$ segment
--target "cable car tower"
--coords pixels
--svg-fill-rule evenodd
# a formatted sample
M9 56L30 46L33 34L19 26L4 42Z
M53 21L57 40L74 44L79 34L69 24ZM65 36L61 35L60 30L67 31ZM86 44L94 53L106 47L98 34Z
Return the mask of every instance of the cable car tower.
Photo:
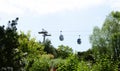
M51 36L51 34L47 34L49 33L45 30L43 28L42 31L37 33L42 34L43 34L43 44L45 41L46 36Z

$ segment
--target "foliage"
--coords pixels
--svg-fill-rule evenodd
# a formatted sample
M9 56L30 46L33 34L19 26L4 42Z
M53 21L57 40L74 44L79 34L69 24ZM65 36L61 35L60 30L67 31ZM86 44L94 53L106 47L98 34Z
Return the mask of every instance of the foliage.
M59 45L57 49L58 57L64 58L62 59L69 57L69 55L73 54L73 52L72 48L68 47L69 46L60 45L60 47Z
M80 60L89 61L93 62L94 64L95 60L93 54L93 52L90 48L89 50L81 52L80 53L79 51L77 55Z
M116 51L114 50L120 51L119 42L118 41L119 39L115 38L117 37L113 37L116 36L116 33L119 38L119 34L118 34L120 30L120 26L119 22L120 18L120 13L118 12L111 12L113 13L109 14L109 17L108 15L101 29L97 27L94 28L93 33L90 37L90 42L92 43L92 47L94 48L92 48L94 56L96 57L94 58L100 58L98 57L105 54L109 54L107 55L115 59L117 58L114 58L116 54ZM116 41L118 42L116 43L115 44ZM114 39L118 39L116 40ZM118 51L117 53L118 54ZM117 55L118 56L120 55Z
M46 53L44 51L44 46L38 42L37 42L35 38L31 38L30 33L29 31L27 34L25 34L22 32L21 31L19 38L19 44L20 42L19 50L24 53L27 52L29 54L34 54L34 53L38 55Z
M47 56L41 56L41 57L34 59L34 64L33 62L31 69L30 67L29 71L48 71L49 70L49 66L50 58Z
M23 57L22 56L24 63L25 61L26 66L25 67L26 70L29 71L30 69L34 69L34 63L35 65L38 60L39 58L40 60L41 55L45 54L44 50L44 46L35 40L35 38L31 38L30 33L29 31L27 34L24 34L22 31L19 36L19 43L20 45L18 49L20 53L21 53Z
M21 62L21 58L20 53L15 50L17 49L19 45L18 38L19 37L17 33L17 28L16 27L18 19L17 17L14 21L13 19L11 23L10 20L8 23L9 25L5 30L4 26L0 26L0 68L3 67L7 68L5 67L11 67L16 71L17 70L21 70L19 69L24 66L20 63L23 63Z
M114 61L113 63L112 58L111 60L107 54L103 55L105 56L100 56L100 59L97 59L95 64L93 65L92 70L93 71L99 70L100 71L118 71L118 66L119 62L117 60L116 62Z
M78 57L76 55L72 55L63 61L61 62L63 63L59 63L58 66L57 71L90 71L91 70L91 66L89 64L91 63L83 61L79 61Z
M110 59L109 60L109 56L105 55L100 57L101 58L95 61L97 62L93 63L89 61L79 61L77 57L74 55L71 56L64 60L61 60L61 64L60 62L58 65L57 71L97 71L95 70L100 71L118 71L118 66L119 62L118 61L114 62Z
M118 60L116 59L120 60L120 53L119 55L120 51L120 43L119 45L120 41L120 32L112 34L111 39L111 48L113 48L113 52L115 52L113 54L114 58L113 56L114 60Z
M56 59L57 56L57 52L55 48L51 45L51 41L47 39L48 40L45 40L44 44L43 42L44 47L44 51L48 53L46 54L53 54Z
M71 55L71 56L66 59L66 60L59 64L58 63L58 67L57 71L77 71L78 61L78 60L75 56Z

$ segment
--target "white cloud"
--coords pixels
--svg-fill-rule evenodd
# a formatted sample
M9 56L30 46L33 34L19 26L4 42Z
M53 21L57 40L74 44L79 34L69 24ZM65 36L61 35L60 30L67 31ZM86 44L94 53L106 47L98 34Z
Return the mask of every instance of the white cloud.
M30 11L32 12L41 14L45 14L58 12L66 10L75 10L75 9L79 10L88 8L94 6L98 6L102 4L104 4L105 0L0 0L0 12L2 12L10 14L24 14L22 13Z

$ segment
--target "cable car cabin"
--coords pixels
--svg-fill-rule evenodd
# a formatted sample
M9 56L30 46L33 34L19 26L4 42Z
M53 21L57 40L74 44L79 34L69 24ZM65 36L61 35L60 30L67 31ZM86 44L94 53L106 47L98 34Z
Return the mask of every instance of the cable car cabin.
M77 43L80 44L81 44L80 34L78 40L77 38Z
M64 36L61 34L59 37L60 41L63 41L64 40Z
M77 43L80 44L81 44L81 39L79 39L81 38L77 39Z
M62 31L60 31L60 33L59 40L62 41L64 40L64 36L62 35Z

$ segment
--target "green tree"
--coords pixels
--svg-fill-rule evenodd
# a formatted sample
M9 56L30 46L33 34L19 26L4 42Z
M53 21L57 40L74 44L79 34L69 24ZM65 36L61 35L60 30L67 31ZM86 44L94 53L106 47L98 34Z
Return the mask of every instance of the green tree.
M69 55L73 54L73 52L72 48L68 47L69 46L60 45L60 47L59 45L57 49L58 57L65 58L69 57Z
M17 33L17 28L16 27L18 19L17 17L16 19L8 22L8 24L9 24L7 28L5 30L4 26L0 26L0 68L3 67L7 68L8 67L12 67L15 71L20 70L21 66L22 68L21 61L20 53L19 53L15 50L17 49L19 45L18 38L19 37Z
M77 55L80 60L89 61L94 63L93 51L90 49L89 50L81 52L77 52L79 53Z
M48 40L44 40L46 41L42 44L45 46L44 51L48 53L46 54L53 54L55 58L56 56L57 58L57 52L55 48L51 45L51 41L47 39Z
M95 57L100 57L100 55L108 54L110 57L114 57L115 54L116 56L116 50L119 51L120 49L119 50L120 47L119 46L120 44L116 41L120 40L118 38L117 36L117 38L113 36L116 36L116 33L118 37L120 35L118 34L120 30L120 23L119 25L120 17L120 12L111 12L107 18L106 18L104 23L101 29L97 27L94 28L93 33L90 37L90 42L92 43L92 47L94 48L92 48L94 52ZM118 46L115 46L115 44L111 44L113 43L113 42L117 42L116 44ZM114 40L115 39L117 40Z
M41 57L44 53L45 54L44 50L44 46L40 43L35 40L35 38L31 38L30 32L29 32L26 34L25 35L22 31L19 36L19 42L20 46L19 46L18 50L21 54L23 61L26 66L25 65L25 70L28 71L31 69L33 70L36 63ZM39 62L38 65L40 64Z
M120 53L119 55L120 51L120 32L116 33L111 36L111 46L113 49L114 54L113 55L114 60L118 60L116 59L120 60Z

